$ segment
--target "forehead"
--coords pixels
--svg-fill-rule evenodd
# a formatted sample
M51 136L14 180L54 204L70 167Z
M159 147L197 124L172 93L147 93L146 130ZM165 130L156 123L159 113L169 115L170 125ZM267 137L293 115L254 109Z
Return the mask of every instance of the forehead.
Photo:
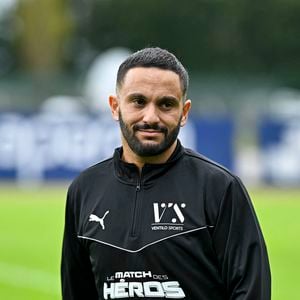
M144 92L148 92L155 93L153 92L172 94L180 99L182 96L182 92L179 75L172 71L151 67L147 68L143 67L136 67L128 70L124 78L119 90L122 94L126 94L134 92L138 92L142 93Z

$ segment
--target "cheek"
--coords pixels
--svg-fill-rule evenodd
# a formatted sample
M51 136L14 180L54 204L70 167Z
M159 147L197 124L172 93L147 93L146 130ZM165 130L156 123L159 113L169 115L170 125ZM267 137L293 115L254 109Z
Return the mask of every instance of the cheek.
M178 125L180 122L181 118L181 114L177 113L171 113L173 114L166 115L160 119L168 126L173 127L179 126Z
M128 107L121 109L121 114L124 121L124 122L129 124L138 122L143 118L143 114L142 111L138 111L132 108Z
M135 114L127 110L123 111L122 109L121 114L120 114L124 124L127 124L125 125L129 128L132 127L135 123L139 122L139 117Z

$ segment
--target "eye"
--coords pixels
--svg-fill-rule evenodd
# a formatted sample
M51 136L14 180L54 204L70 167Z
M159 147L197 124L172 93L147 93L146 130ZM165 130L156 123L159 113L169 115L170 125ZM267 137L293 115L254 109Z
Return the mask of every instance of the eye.
M176 101L168 99L163 100L160 104L160 107L165 110L169 110L175 107L177 103L176 102Z
M144 97L136 96L138 97L133 97L131 100L132 103L137 107L143 107L146 103L146 99Z
M169 108L173 106L174 105L170 102L166 102L162 104L162 107L167 108Z
M146 99L140 98L136 98L138 99L134 99L134 103L140 106L144 105L146 101L144 100Z

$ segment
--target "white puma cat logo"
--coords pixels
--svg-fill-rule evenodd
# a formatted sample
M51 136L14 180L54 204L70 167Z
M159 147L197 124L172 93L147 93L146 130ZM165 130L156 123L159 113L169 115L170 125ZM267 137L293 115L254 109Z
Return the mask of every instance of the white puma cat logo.
M104 223L104 219L109 212L109 211L110 210L106 211L103 217L101 218L96 215L92 214L89 217L89 221L99 222L99 223L104 231L105 228Z

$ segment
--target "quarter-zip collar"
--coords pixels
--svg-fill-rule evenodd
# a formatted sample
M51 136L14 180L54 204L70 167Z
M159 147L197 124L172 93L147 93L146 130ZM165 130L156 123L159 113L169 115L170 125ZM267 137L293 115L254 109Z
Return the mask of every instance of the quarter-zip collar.
M151 184L152 181L157 177L162 175L174 165L182 156L184 152L184 149L181 144L179 140L177 140L177 144L174 151L170 157L165 163L155 164L145 164L140 175L139 170L135 164L126 162L121 159L122 157L123 149L122 147L116 148L113 156L115 173L116 177L121 181L127 184L135 185L142 180L143 185Z

